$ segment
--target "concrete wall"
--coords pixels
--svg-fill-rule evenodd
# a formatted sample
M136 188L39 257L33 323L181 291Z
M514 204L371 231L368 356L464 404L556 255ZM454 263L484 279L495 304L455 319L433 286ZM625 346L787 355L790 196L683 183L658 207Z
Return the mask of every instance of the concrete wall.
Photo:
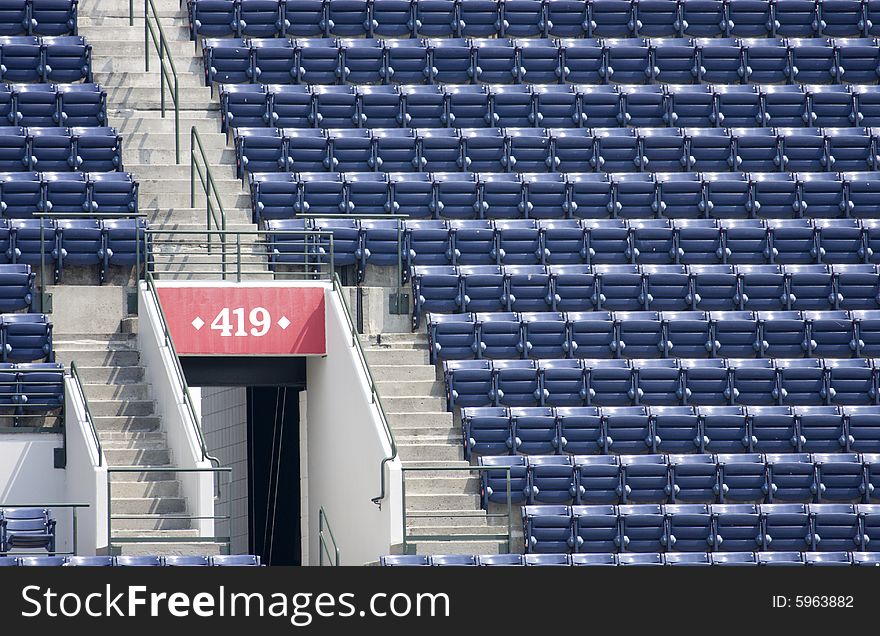
M51 293L53 306L65 309L50 316L55 334L112 334L119 330L121 317L128 315L127 293L134 290L119 286L74 285L47 286L47 292Z
M65 405L67 440L66 501L73 503L88 503L89 508L78 511L77 535L78 539L77 552L82 555L93 555L97 553L106 553L108 540L107 531L107 516L108 512L107 493L107 475L106 462L101 455L85 416L84 406L73 381L70 377L65 377Z
M63 446L62 434L44 434L9 433L0 435L0 507L14 505L28 505L41 506L68 503L67 486L67 471L54 468L54 450ZM69 552L73 550L72 531L72 515L70 509L59 508L51 510L57 520L56 533L56 548L58 552Z
M194 469L211 469L211 462L202 459L202 453L196 432L200 426L200 421L194 421L184 399L183 385L175 370L174 355L165 342L157 307L147 289L145 283L141 283L138 295L139 312L138 343L141 362L145 369L145 381L150 384L158 415L160 416L174 464L177 468ZM203 518L194 524L200 530L200 536L214 536L214 522L207 517L214 517L214 474L209 472L178 473L190 514Z
M220 536L230 536L232 553L247 553L249 549L248 487L247 418L247 390L243 387L204 387L200 389L201 395L201 413L202 425L208 448L220 461L222 466L232 468L231 482L224 478L221 499L217 502L216 511L217 516L231 516L230 521L218 521L217 531Z
M366 374L350 336L340 298L328 287L326 298L327 357L308 359L307 376L308 389L306 412L307 457L302 458L307 464L309 548L309 564L317 566L319 557L318 536L319 511L322 506L327 514L340 549L342 565L363 565L390 551L392 545L401 542L401 479L399 458L386 465L386 496L380 508L370 500L380 494L380 463L390 452L390 446L375 404L371 403Z

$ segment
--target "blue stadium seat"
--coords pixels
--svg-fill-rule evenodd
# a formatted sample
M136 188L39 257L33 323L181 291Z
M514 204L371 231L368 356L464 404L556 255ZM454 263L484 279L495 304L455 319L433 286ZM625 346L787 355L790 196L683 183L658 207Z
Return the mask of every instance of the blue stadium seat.
M760 549L763 545L762 522L758 506L751 504L717 504L712 506L711 510L715 523L715 551L750 552ZM726 559L717 552L713 556L713 564L719 564ZM742 559L731 557L737 561Z
M523 524L527 553L547 553L551 554L567 552L572 541L572 514L569 506L551 505L542 506L527 506L522 509Z
M37 508L4 508L1 520L3 542L2 551L7 552L19 548L30 549L44 549L51 554L55 552L56 538L56 522L49 510Z
M190 16L192 32L192 40L198 37L239 35L239 28L237 10L238 3L232 0L197 0L190 5Z
M619 550L621 543L617 511L614 505L587 505L571 507L572 541L575 552L584 554L613 553Z
M476 332L477 325L472 314L430 314L428 320L432 362L436 362L439 359L469 359L475 357L479 351Z
M700 74L697 60L698 50L694 45L691 38L678 38L666 37L674 34L660 34L661 38L648 40L651 53L651 81L673 84L687 85L697 82ZM652 4L675 5L678 3L667 0L653 0ZM666 24L666 28L672 27L677 18L670 23ZM639 8L643 7L645 2L639 2Z
M215 83L226 84L238 84L250 82L253 73L250 48L247 42L242 39L206 39L203 43L203 56L205 71L205 86L211 86ZM278 81L285 78L276 79L274 75L266 75L266 81ZM284 48L281 44L272 47L274 57L277 51ZM267 45L261 44L257 48L265 47ZM290 48L291 57L294 49Z
M804 558L804 552L794 551L783 551L779 552L760 552L756 553L759 566L780 566L785 567L806 565Z
M863 463L859 455L843 453L828 453L824 454L816 453L811 457L815 466L817 491L815 500L818 502L857 503L866 499L867 488Z
M543 397L539 381L537 362L533 360L495 360L492 366L492 371L495 381L495 400L497 404L507 406L533 406L542 404Z
M429 566L430 560L429 562L430 557L425 555L387 555L380 557L380 566Z
M507 359L523 357L524 345L522 335L522 328L518 315L511 312L490 312L488 313L476 313L474 319L477 325L478 356L491 359Z
M809 566L849 566L853 565L849 552L844 551L842 552L807 552L803 553L805 564Z
M386 174L382 172L374 173L355 172L345 174L343 178L347 209L348 213L360 215L381 215L391 211L390 198L390 190ZM394 261L396 262L398 253L401 253L404 242L403 237L404 228L401 226L400 246L397 245L398 238L395 231Z
M800 450L807 452L838 452L846 446L846 441L843 412L836 406L807 406L798 408L796 413L798 431L801 438Z
M642 275L637 265L628 265L618 264L593 266L596 279L596 307L613 311L637 311L645 308L642 280ZM592 239L591 246L597 244Z
M801 453L791 453L791 443L788 448L781 448L782 452L778 454L769 454L765 456L769 489L767 498L767 502L794 502L807 503L812 501L818 489L812 458L809 454ZM760 444L756 449L761 450Z
M693 403L700 405L698 412L702 419L705 449L709 452L742 452L751 448L749 422L744 407L728 406L717 406L723 402L711 400L707 398ZM704 375L716 381L708 383L706 394L710 395L728 383L728 371L719 359L711 361L699 361L700 367L693 366L685 372L689 385L694 383L693 376ZM730 390L724 390L722 394L723 400Z
M646 407L642 406L611 406L603 409L602 413L607 433L606 441L607 449L616 454L646 454L656 452L656 441L652 431L652 425L650 416ZM622 395L617 395L614 399L604 400L609 403L619 403L627 398L625 390ZM600 396L597 390L596 402L600 404ZM594 369L591 373L594 379L598 371ZM611 380L606 383L612 385Z
M654 175L659 203L654 203L659 213L676 220L683 219L688 220L711 221L708 219L701 219L695 218L703 215L705 207L705 183L700 175L691 173L658 173ZM687 255L684 260L681 247L677 245L674 254L675 262L687 262L691 259L691 255ZM677 235L681 226L674 225ZM697 225L690 226L695 229ZM695 231L690 233L696 235Z
M463 265L459 267L462 284L462 309L466 311L483 312L505 311L508 307L508 300L505 288L505 278L501 267L493 265ZM460 232L455 235L457 250L462 244Z
M714 349L714 342L710 332L712 325L708 312L673 312L663 311L662 316L664 324L665 350L667 355L677 356L683 358L707 358Z
M703 553L711 551L715 541L712 516L708 505L696 504L676 504L664 506L663 511L668 527L664 546L665 550L672 551ZM667 555L667 565L669 562L669 555Z
M591 37L572 39L566 38L558 40L559 53L560 57L559 74L561 81L576 84L596 84L607 83L607 75L604 51L604 46ZM620 0L610 0L615 3Z
M524 556L517 554L497 554L493 555L483 555L477 556L477 560L478 566L522 566ZM430 3L437 2L446 2L446 0L429 0ZM429 4L423 0L418 4Z
M837 81L852 84L875 84L878 80L876 71L879 55L875 38L864 38L849 37L839 38L835 37L833 41L837 56L838 68ZM852 25L845 25L851 28L856 23ZM872 3L866 3L867 7ZM860 86L858 90L863 90ZM828 4L824 2L820 4Z
M734 566L738 567L745 566L758 566L756 552L715 552L710 554L711 561L713 566ZM761 2L765 5L770 4L767 2Z
M615 312L616 339L611 345L617 357L634 358L659 358L664 351L665 343L663 336L663 324L659 312L642 311L638 312Z
M423 173L412 173L401 172L388 174L388 179L390 191L390 203L389 212L398 213L401 209L405 209L409 215L409 219L426 219L434 217L435 213L434 196L434 182L431 175ZM445 236L442 241L446 242Z
M584 404L587 397L587 389L583 372L578 360L563 359L565 360L543 360L540 365L541 378L544 395L544 403L550 406L578 406Z
M651 411L653 422L653 432L656 437L657 451L667 453L699 453L702 445L700 419L694 407L690 406L652 406Z
M846 405L864 405L877 403L877 378L873 363L870 359L855 359L849 360L841 359L827 364L827 388L825 394L819 394L826 399L826 403Z
M384 40L386 55L386 81L404 85L414 85L432 83L434 78L433 67L429 60L430 53L424 40L397 39L399 40ZM406 91L424 95L413 86L407 86ZM424 125L413 122L412 126ZM445 4L447 0L440 0Z
M255 39L249 41L250 49L250 68L244 70L244 77L251 77L253 81L280 87L298 82L300 70L297 61L297 49L291 39ZM230 60L230 65L234 63L236 72L233 77L239 81L246 81L240 79L242 70L240 65L243 55L230 50L227 54L236 61Z
M874 406L847 406L845 409L847 437L846 452L877 453L880 449L880 414Z
M600 455L596 456L575 456L573 460L575 485L575 496L577 504L617 504L621 497L622 486L621 482L620 461L617 456Z
M496 393L491 362L487 360L444 361L444 373L447 390L448 407L451 411L456 406L466 407L475 406L487 406L496 403Z
M668 459L670 471L671 500L675 502L696 503L714 502L717 498L718 476L718 466L714 456L700 453L691 455L670 455ZM702 441L695 445L701 451Z
M414 32L414 15L415 5L407 0L374 0L371 7L372 11L371 36L392 37L408 37Z
M763 524L764 540L764 550L777 552L784 551L801 551L810 549L813 541L809 511L807 506L803 504L768 504L761 506L760 512Z
M525 554L523 557L523 565L528 566L569 566L570 564L569 558L567 554Z
M64 565L70 567L110 567L114 566L114 557L110 556L73 556L68 557Z
M806 84L834 84L840 81L833 42L829 38L815 37L806 37L796 38L788 37L787 44L790 54L790 62L791 80Z
M566 504L571 503L575 496L576 491L570 456L546 455L529 457L529 465L530 503L555 504Z
M505 455L514 453L514 447L510 425L510 414L506 408L498 407L479 407L477 408L463 408L461 413L465 450L465 458L470 459L473 454L484 455ZM473 401L477 402L479 396L475 395Z
M559 443L556 419L552 409L548 407L527 407L525 408L512 408L510 412L513 439L515 451L520 454L538 455L543 454L551 455L559 450ZM542 474L539 468L536 474Z
M748 453L744 454L723 454L717 455L718 471L718 499L722 502L745 503L760 503L766 499L770 490L765 459L763 455ZM748 444L741 444L741 448L749 448Z
M3 314L0 318L0 328L2 328L3 348L3 362L29 362L39 360L53 361L52 334L52 325L44 314L28 314Z
M780 359L776 361L778 373L779 392L779 403L790 405L814 405L821 404L827 393L825 375L825 367L822 361L814 359Z
M591 360L583 359L588 393L588 405L608 406L609 405L629 407L632 403L630 395L632 388L632 370L627 360ZM615 424L619 422L624 426L633 419L626 416L631 415L640 421L643 426L639 430L647 429L647 415L643 407L634 407L619 413L613 412L604 412L603 424L607 429L609 417L615 417ZM637 449L646 452L643 446L646 437L638 438L638 430L628 431L624 429L624 433L630 433L629 444L622 444L623 448L620 452L633 452ZM613 440L606 434L602 441L604 447L608 448Z
M341 2L334 0L334 2L328 2L326 6L327 13L325 34L354 37L368 35L369 29L369 3L365 0L342 0Z
M561 451L575 455L593 455L603 452L605 447L604 423L597 407L559 407L556 411L559 424ZM880 471L878 471L878 479L880 479Z
M510 476L510 498L512 505L526 502L530 495L528 471L528 459L524 456L503 456L499 457L481 456L478 465L491 468L480 471L481 479L481 504L484 509L488 508L489 503L502 503L506 504L508 495L508 472ZM466 409L470 413L487 409ZM500 467L494 470L491 467Z
M186 556L167 556L163 557L164 565L171 567L207 567L211 565L209 557L201 556L188 555Z
M472 555L432 555L430 558L430 562L431 566L476 566L476 558Z
M211 557L211 565L217 567L223 566L246 567L257 567L261 565L261 559L259 556L251 555L216 555Z
M414 301L413 327L418 326L421 315L426 312L454 313L464 309L459 276L456 268L452 266L433 265L413 267L412 272L413 295Z
M619 506L618 511L620 519L621 543L621 552L655 553L663 551L663 542L665 538L665 522L660 505L638 504Z
M254 127L267 126L270 121L275 125L279 124L270 114L270 94L265 85L251 85L223 84L220 88L221 116L221 131L225 132L234 127ZM311 100L305 87L297 87L303 95L308 96L308 103L310 106ZM293 121L282 125L289 125L294 128Z
M665 455L629 455L620 457L621 475L621 503L666 503L671 491L667 459Z
M643 276L643 290L640 295L640 300L644 303L644 307L662 311L680 311L694 308L688 297L691 293L691 278L687 266L670 264L666 265L644 265L640 266ZM669 249L674 252L674 247Z

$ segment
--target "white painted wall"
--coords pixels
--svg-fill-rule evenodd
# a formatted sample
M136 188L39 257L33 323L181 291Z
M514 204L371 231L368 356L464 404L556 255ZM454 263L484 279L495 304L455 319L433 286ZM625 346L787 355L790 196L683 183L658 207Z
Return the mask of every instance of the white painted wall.
M230 536L232 553L249 553L248 476L247 391L245 387L204 387L199 390L201 397L201 419L206 442L211 454L218 458L223 466L232 468L231 482L223 478L222 497L216 503L217 516L230 516L230 521L217 521L218 536Z
M68 375L65 379L65 422L67 437L66 501L72 503L88 503L90 508L78 510L77 529L77 552L81 555L93 555L97 553L106 553L108 540L107 531L107 478L106 461L101 455L85 416L84 406L74 382Z
M399 458L386 464L386 496L380 508L370 500L380 494L380 462L391 450L375 404L371 403L366 374L347 328L342 301L328 285L326 292L327 356L307 359L307 396L306 417L307 455L302 459L307 465L309 548L309 564L317 565L319 560L318 541L319 508L325 509L340 549L342 565L363 565L390 551L391 545L402 542L401 515L401 479Z
M14 505L26 505L41 506L68 503L66 487L67 471L54 468L54 450L63 446L62 434L36 433L10 433L0 435L0 507ZM58 508L51 511L57 521L56 532L56 548L58 552L72 552L72 516L69 509Z
M161 419L174 465L180 468L211 468L211 462L202 460L202 454L196 431L201 425L199 421L194 421L183 397L183 386L175 370L174 355L165 342L158 309L146 287L146 282L141 282L138 297L139 310L138 343L141 363L145 368L145 381L150 384L157 412ZM214 536L214 522L206 517L214 517L214 474L207 472L178 474L190 514L203 518L193 524L200 532L200 536Z

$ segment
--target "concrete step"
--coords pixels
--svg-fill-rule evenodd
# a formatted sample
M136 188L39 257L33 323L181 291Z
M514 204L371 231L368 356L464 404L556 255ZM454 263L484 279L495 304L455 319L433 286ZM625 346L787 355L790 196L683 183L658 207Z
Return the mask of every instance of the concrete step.
M420 533L422 528L445 528L449 527L480 528L489 531L489 527L485 514L474 516L474 510L447 510L433 513L407 512L407 527L417 529Z
M452 414L442 410L431 412L421 412L417 413L404 411L391 411L391 403L386 405L383 400L383 405L385 409L387 418L392 428L399 426L411 428L423 427L427 428L438 427L449 427L453 426L453 419Z
M130 350L88 350L60 348L55 344L56 361L69 365L71 361L76 362L78 368L82 366L108 366L112 367L121 366L137 366L139 362L139 352Z
M179 529L166 529L155 535L164 538L170 538L193 539L199 536L197 529L191 528L181 528ZM129 529L114 530L113 536L120 538L137 538L142 537L146 534L143 530ZM157 552L155 551L148 554L162 554L161 550ZM123 546L128 544L119 544Z
M146 177L139 179L139 193L146 194L184 193L191 194L191 183L188 176L178 174L176 178L166 177L158 177L151 173ZM244 191L239 180L232 178L221 178L218 174L215 178L215 183L220 194L225 199L225 195L241 195ZM203 194L200 198L204 202Z
M141 211L148 214L154 209L188 207L191 203L190 192L171 192L167 193L144 193L139 195L139 205ZM236 194L223 195L223 206L227 209L235 208L248 209L250 205L250 195L242 193ZM173 146L168 150L144 151L159 163L168 162L173 162L174 151ZM142 161L149 161L150 157L132 157ZM225 156L220 160L225 161L232 160L233 156ZM232 155L232 151L225 151L224 156L228 152Z
M415 547L417 554L429 555L442 554L480 554L484 555L505 553L506 549L506 541L488 540L484 541L472 540L463 540L461 541L423 541L411 542Z
M128 498L159 497L179 497L181 489L179 481L173 480L166 481L144 482L125 482L115 483L112 487L112 493L113 497Z
M215 556L221 554L224 546L215 543L207 542L184 543L172 542L155 543L146 541L130 544L121 544L119 547L121 555L132 556L152 555L173 556Z
M115 87L106 89L109 106L113 108L131 108L141 110L161 110L161 98L158 85L153 88L146 87L136 88ZM179 107L181 110L190 109L203 110L212 100L209 88L190 88L180 91ZM173 116L174 108L170 93L166 86L166 112Z
M155 439L141 439L136 438L128 440L118 439L102 439L102 446L105 451L110 450L167 450L168 446L167 440L163 438Z
M150 385L137 383L139 384L85 384L84 387L85 394L89 401L96 400L147 400L150 396Z
M408 537L444 537L452 536L459 537L463 540L485 540L486 537L492 537L500 541L504 540L506 548L507 528L500 528L489 526L447 526L425 527L412 528L408 526Z
M451 440L457 443L461 442L462 431L460 427L456 426L413 427L390 425L392 431L398 441L405 440L412 438L412 443L417 443L418 439L429 438L442 438Z
M373 376L377 382L406 381L432 381L436 380L436 372L434 366L422 365L386 365L370 364L370 369Z
M137 349L137 338L135 334L127 333L101 334L79 334L66 332L62 334L56 334L53 340L53 346L56 350L63 349L88 350L119 349Z
M389 332L370 336L369 340L372 345L387 346L396 346L404 344L420 345L428 347L428 339L425 333L419 332L405 332L397 333Z
M170 451L166 448L162 449L143 450L133 449L105 449L104 453L109 465L114 466L165 466L170 464L171 458Z
M137 534L144 534L144 531L169 530L181 530L190 529L192 524L190 520L177 518L158 518L139 518L115 518L111 519L111 528L114 532L118 530L128 530L141 531ZM161 550L158 554L164 554ZM157 552L153 552L150 554L157 554Z
M475 471L455 470L457 471L443 470L432 470L435 469L446 469L450 468L465 469L472 467L470 463L461 459L455 460L430 460L402 460L404 467L411 468L419 468L423 470L409 472L408 476L416 476L424 478L441 478L456 475L475 474Z
M480 504L480 497L475 494L461 494L411 493L407 489L406 498L407 509L419 511L430 510L467 509L471 508L478 509Z
M445 397L446 393L444 384L434 380L412 381L376 381L377 387L382 398L388 397L405 396L422 396Z
M135 416L131 415L113 416L98 416L93 413L96 428L102 435L105 431L114 433L127 432L152 432L159 431L161 425L159 417L153 416Z
M98 43L98 49L109 52L104 53L93 53L92 69L93 73L97 72L108 73L114 72L118 73L123 72L136 73L145 71L143 48L142 42L140 48L140 53L136 53L129 42L125 47L126 54L115 57L110 55L111 48L115 43L104 44ZM173 57L179 78L188 75L196 76L202 79L202 87L204 80L204 66L201 58L192 56L194 50L190 49L182 54L178 51L174 53ZM150 72L155 73L155 86L159 88L160 82L158 72L159 66L156 52L151 52ZM170 89L166 89L169 102L171 93ZM182 93L185 87L180 87Z
M168 497L156 498L152 497L136 498L128 498L120 497L114 492L112 511L113 515L138 514L159 514L182 513L186 513L186 500L179 497Z
M165 164L155 163L146 164L132 161L125 164L126 170L138 176L140 182L150 179L159 181L166 180L181 179L190 184L188 160L185 166L176 164L172 161ZM234 166L219 165L211 168L216 181L235 180L240 191L245 191L240 181L235 177ZM201 212L200 218L203 223L205 217L204 202L204 194L197 177L197 201L202 207L194 208L183 206L171 211L174 215L178 215L197 210Z
M140 8L139 27L129 27L128 20L108 24L101 22L97 22L80 17L78 21L78 31L80 35L84 36L91 42L110 42L129 41L139 43L143 46L144 38L142 7L136 7L135 12ZM180 20L176 22L169 21L162 24L162 28L169 42L189 41L190 31L188 24Z
M132 441L136 440L151 441L164 441L166 438L164 433L160 431L101 431L99 434L103 443L122 441Z
M89 400L90 410L94 416L113 415L152 415L155 411L155 403L151 400L131 400L127 401L111 400Z
M408 502L411 495L443 495L447 494L466 495L473 495L479 492L480 484L480 479L475 472L470 477L465 473L450 473L450 477L422 477L416 472L406 472L406 480L405 485L407 500Z
M175 139L175 133L171 132L137 132L124 135L123 144L123 150L125 157L134 150L143 151L159 150L174 147ZM227 143L226 135L219 132L200 132L202 146L207 153L214 153L233 147ZM190 147L190 131L182 128L181 141L181 147L188 155ZM146 178L143 183L149 192L154 182ZM178 174L178 181L189 183L188 175ZM221 184L215 179L219 188ZM237 183L240 189L240 180Z
M89 15L84 15L83 5L91 0L84 0L80 4L78 23L79 32L82 33L84 29L103 26L113 28L120 31L127 30L132 30L143 38L144 24L142 11L134 17L134 26L129 26L128 7L120 8L121 13L117 16L109 14L98 15L99 11L93 8L87 8ZM160 17L159 22L167 29L175 26L188 28L189 21L184 12L177 16Z
M78 371L84 383L94 384L94 383L117 384L139 382L143 380L144 374L144 368L137 366L114 367L82 366L78 366Z
M80 20L85 16L93 18L100 16L114 16L125 17L129 16L129 5L128 0L82 0L79 7ZM176 17L185 15L180 6L178 0L157 0L154 4L159 16L170 15ZM135 17L138 13L138 4L135 4ZM140 28L143 29L142 14L141 10L141 17Z
M387 348L370 348L366 350L367 358L371 365L429 365L428 350L399 349Z
M114 484L119 483L156 483L173 482L178 481L178 477L177 473L145 471L143 472L119 472L110 474L111 480Z
M440 397L430 397L426 396L422 397L405 397L391 396L387 397L381 396L383 405L386 411L396 413L405 412L430 412L435 413L444 411L446 404L445 399Z
M158 72L153 72L155 59L151 60L151 72L144 72L143 67L143 57L140 58L141 66L139 71L107 71L93 72L93 81L105 87L130 87L134 88L153 87L159 88L160 83ZM204 77L202 73L184 72L178 70L178 85L180 89L187 88L204 88Z
M126 37L114 37L112 33L108 32L99 36L93 31L101 27L95 27L92 31L92 37L88 39L93 43L93 57L100 59L102 57L139 57L143 62L144 54L144 48L143 31L139 39L129 30ZM166 33L167 54L174 58L175 63L195 57L200 54L201 47L196 48L196 44L187 38L175 39L171 34ZM151 68L158 68L158 54L151 41L149 46L151 58Z
M462 449L455 445L443 443L431 444L421 444L403 445L398 442L398 453L402 462L429 460L430 461L453 461L461 459L462 455Z
M445 444L449 445L460 446L462 442L461 430L449 433L437 434L422 434L410 435L403 433L396 429L392 429L398 446L404 445L408 446L430 444Z

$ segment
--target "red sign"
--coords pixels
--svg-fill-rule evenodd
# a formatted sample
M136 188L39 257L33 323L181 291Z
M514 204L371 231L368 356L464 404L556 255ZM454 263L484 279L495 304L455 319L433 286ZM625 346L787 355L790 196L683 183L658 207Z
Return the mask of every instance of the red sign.
M322 355L326 353L324 288L300 286L163 286L159 284L157 290L178 355Z

